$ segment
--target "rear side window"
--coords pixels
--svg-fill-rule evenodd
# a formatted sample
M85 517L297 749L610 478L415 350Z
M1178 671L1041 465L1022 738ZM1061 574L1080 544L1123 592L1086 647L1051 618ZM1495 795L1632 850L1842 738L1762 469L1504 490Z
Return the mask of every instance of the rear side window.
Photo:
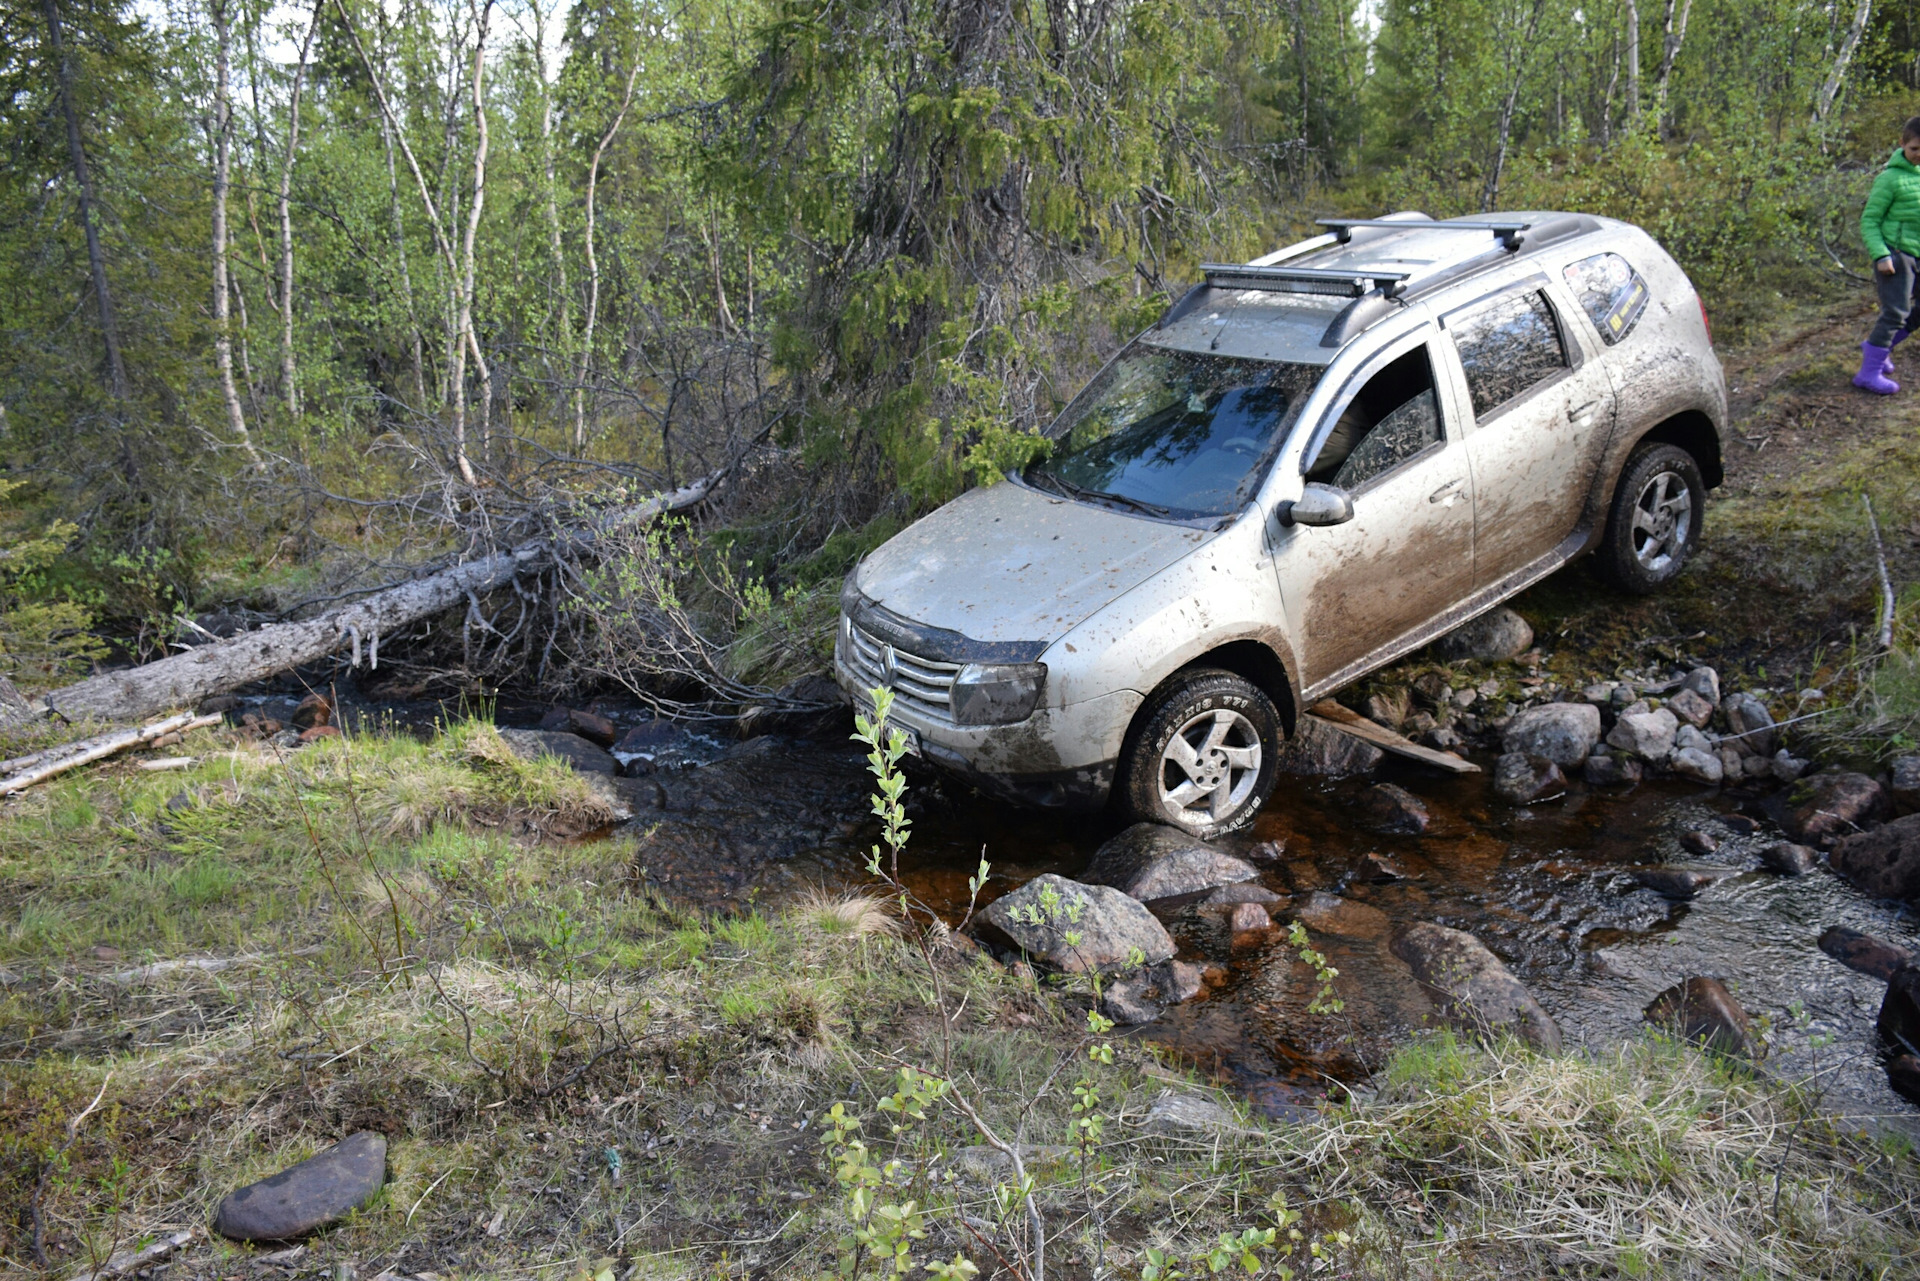
M1649 290L1645 281L1622 256L1614 253L1603 253L1574 262L1564 268L1564 278L1608 345L1616 344L1630 333L1643 313L1649 298Z
M1307 479L1354 490L1442 442L1443 436L1428 351L1424 345L1395 360L1372 376L1342 411L1305 474Z
M1482 420L1534 386L1567 369L1569 365L1555 313L1539 291L1504 295L1449 322L1467 379L1476 418Z

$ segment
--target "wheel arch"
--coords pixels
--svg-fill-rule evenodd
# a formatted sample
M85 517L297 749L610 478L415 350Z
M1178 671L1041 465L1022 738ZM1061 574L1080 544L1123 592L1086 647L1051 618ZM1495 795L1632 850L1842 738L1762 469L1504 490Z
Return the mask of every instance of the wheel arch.
M1200 669L1215 668L1231 672L1247 680L1269 696L1279 713L1283 729L1289 737L1293 735L1297 721L1298 707L1294 684L1285 663L1267 643L1254 639L1240 639L1221 644L1180 664L1153 686L1135 710L1125 736L1122 755L1130 748L1157 697L1169 684L1185 674Z
M1719 434L1709 416L1698 410L1686 410L1665 419L1644 433L1634 444L1635 449L1647 442L1667 443L1682 449L1694 458L1709 489L1720 487L1724 480L1724 468Z

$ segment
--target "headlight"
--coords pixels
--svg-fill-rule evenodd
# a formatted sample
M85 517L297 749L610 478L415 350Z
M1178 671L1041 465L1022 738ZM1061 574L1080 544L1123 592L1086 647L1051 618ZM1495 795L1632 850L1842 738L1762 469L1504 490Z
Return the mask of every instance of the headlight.
M1036 706L1044 686L1047 669L1045 664L976 664L962 666L951 687L951 708L955 723L962 725L999 725L1016 723L1028 717Z

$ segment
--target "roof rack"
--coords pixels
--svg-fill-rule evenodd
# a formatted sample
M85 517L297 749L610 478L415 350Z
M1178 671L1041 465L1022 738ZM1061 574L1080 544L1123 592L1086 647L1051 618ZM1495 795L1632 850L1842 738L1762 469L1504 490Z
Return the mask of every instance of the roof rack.
M1446 221L1420 221L1389 219L1317 219L1316 225L1327 227L1343 245L1350 240L1352 230L1356 228L1443 230L1491 232L1499 238L1503 247L1512 252L1518 250L1521 234L1533 225L1528 222L1500 220Z
M1336 269L1234 264L1202 263L1201 268L1207 284L1212 287L1285 292L1349 293L1359 298L1377 287L1390 298L1411 273L1363 268L1340 270ZM1322 286L1318 289L1291 290L1286 287L1290 285Z

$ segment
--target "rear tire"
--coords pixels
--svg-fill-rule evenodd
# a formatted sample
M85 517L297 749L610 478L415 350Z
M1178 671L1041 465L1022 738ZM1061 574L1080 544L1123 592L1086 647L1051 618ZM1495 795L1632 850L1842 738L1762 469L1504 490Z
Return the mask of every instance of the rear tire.
M1231 671L1203 668L1177 674L1150 698L1121 761L1121 800L1132 818L1175 826L1204 840L1219 837L1250 825L1273 790L1284 732L1277 708L1265 692Z
M1605 577L1623 590L1636 594L1649 594L1677 578L1699 546L1703 522L1706 487L1696 459L1680 447L1662 443L1643 443L1631 453L1616 487L1603 544L1598 552L1598 567Z

